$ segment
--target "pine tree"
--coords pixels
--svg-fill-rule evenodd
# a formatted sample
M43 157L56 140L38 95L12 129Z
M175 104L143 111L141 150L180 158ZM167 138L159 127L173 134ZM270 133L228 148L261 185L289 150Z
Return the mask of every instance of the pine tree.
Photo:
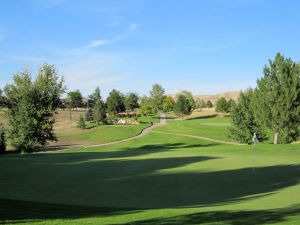
M81 114L77 125L77 126L82 129L85 129L86 127L86 123L84 118Z
M266 140L267 138L266 128L258 121L255 118L254 112L256 103L254 97L254 93L252 89L248 89L247 91L241 93L236 103L233 101L231 104L231 109L230 114L232 125L230 129L230 135L232 138L241 142L251 144L253 135L255 133L260 141Z
M126 111L125 110L124 98L123 96L120 92L113 89L109 94L109 95L107 99L107 109L108 113L113 114L115 114L114 115L118 113Z
M223 113L227 113L228 111L228 104L227 100L223 97L219 98L216 102L216 109L215 107L216 112L221 112L221 117L223 117Z
M269 59L269 65L264 67L264 76L257 81L257 92L258 106L256 116L262 121L274 132L274 144L283 143L289 143L296 140L299 138L300 110L300 66L294 62L290 58L286 58L278 53L273 61Z

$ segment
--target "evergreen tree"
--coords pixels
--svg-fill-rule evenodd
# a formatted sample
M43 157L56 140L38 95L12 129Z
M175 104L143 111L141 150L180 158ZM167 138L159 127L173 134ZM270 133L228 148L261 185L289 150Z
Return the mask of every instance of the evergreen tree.
M32 81L30 72L26 71L15 74L13 79L14 83L6 86L4 90L7 98L8 108L7 115L10 129L9 130L9 135L12 145L22 152L31 152L37 149L41 146L46 145L48 141L52 141L57 140L52 129L55 121L54 114L60 103L60 97L64 91L63 83L63 79L60 79L54 66L45 63L40 69L36 78Z
M171 96L169 96L165 98L163 102L163 111L165 112L169 112L174 110L175 101L174 100Z
M88 108L85 114L85 120L88 121L93 121L94 119L94 113L92 108Z
M82 129L85 129L86 127L86 123L84 118L81 114L77 125L77 126Z
M98 99L95 103L94 108L94 120L97 122L98 126L100 122L104 123L106 118L107 111L106 106L103 101L102 101Z
M206 103L206 107L209 108L213 108L213 106L214 106L210 100L209 99Z
M125 110L124 98L123 96L120 92L113 89L109 94L109 95L107 99L107 109L108 113L113 114L115 114L114 115L118 113L126 111Z
M128 93L125 99L125 102L126 110L131 111L132 111L137 108L139 107L138 100L139 98L137 94L133 93L129 93L129 95Z
M233 101L231 105L231 110L230 114L232 125L230 129L230 135L232 138L241 142L251 144L254 133L256 133L258 140L262 141L267 139L267 135L265 127L261 123L255 119L254 111L256 107L256 103L254 97L254 93L252 89L248 89L247 91L241 93L236 103Z
M227 100L223 97L219 98L216 102L216 109L215 107L216 112L221 112L221 118L223 115L223 113L227 113L228 111L228 104Z
M257 117L267 125L274 133L274 144L283 143L289 143L298 139L299 137L300 111L300 66L294 62L290 58L286 58L278 53L273 61L269 59L269 65L264 67L264 76L257 81L257 98L259 104L257 108Z
M179 94L176 99L176 103L174 109L174 111L177 116L181 116L183 119L183 117L191 114L192 110L191 102L184 96L186 95L180 94Z
M163 101L165 98L165 91L162 87L161 85L157 84L153 84L152 89L150 92L151 97L153 102L155 106L158 111L161 110L162 110L163 105Z
M97 87L92 95L89 96L88 103L88 107L93 108L97 100L101 100L102 99L101 96L101 92L99 87Z
M228 112L231 112L232 107L236 105L235 104L236 102L232 99L230 98L227 103Z

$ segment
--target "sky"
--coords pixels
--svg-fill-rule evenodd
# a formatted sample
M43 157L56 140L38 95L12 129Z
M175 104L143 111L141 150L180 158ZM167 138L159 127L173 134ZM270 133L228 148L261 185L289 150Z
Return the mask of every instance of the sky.
M34 77L39 66L46 62L55 65L60 75L64 77L68 91L79 89L85 96L92 93L98 85L104 97L114 88L124 93L136 92L141 95L148 94L153 83L160 83L168 93L175 93L182 90L188 90L196 94L211 94L229 91L238 91L255 86L257 79L262 76L263 67L279 52L295 61L300 61L300 1L295 0L155 0L8 0L0 1L0 89L11 82L14 74L28 68Z

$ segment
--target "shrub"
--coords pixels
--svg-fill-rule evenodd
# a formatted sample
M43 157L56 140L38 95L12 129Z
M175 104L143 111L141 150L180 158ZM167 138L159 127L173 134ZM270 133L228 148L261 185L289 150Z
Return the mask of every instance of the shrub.
M86 123L84 117L81 115L78 122L77 126L82 129L85 129L86 127Z

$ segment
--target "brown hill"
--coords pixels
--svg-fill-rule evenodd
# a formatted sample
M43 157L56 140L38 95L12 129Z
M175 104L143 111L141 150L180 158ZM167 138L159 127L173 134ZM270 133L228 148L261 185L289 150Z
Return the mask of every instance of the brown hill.
M197 99L201 99L205 101L209 100L213 102L214 102L221 97L225 97L228 101L230 99L237 100L238 96L239 98L240 92L241 91L233 91L234 92L217 93L219 94L209 95L195 95L194 97Z
M240 92L241 91L234 91L230 92L227 92L221 93L210 95L194 95L194 98L197 99L201 99L205 101L209 100L213 102L213 103L218 99L221 97L225 97L228 101L230 99L237 100L238 96L239 98ZM172 97L175 98L176 96L176 94L169 94L171 95L167 95Z

